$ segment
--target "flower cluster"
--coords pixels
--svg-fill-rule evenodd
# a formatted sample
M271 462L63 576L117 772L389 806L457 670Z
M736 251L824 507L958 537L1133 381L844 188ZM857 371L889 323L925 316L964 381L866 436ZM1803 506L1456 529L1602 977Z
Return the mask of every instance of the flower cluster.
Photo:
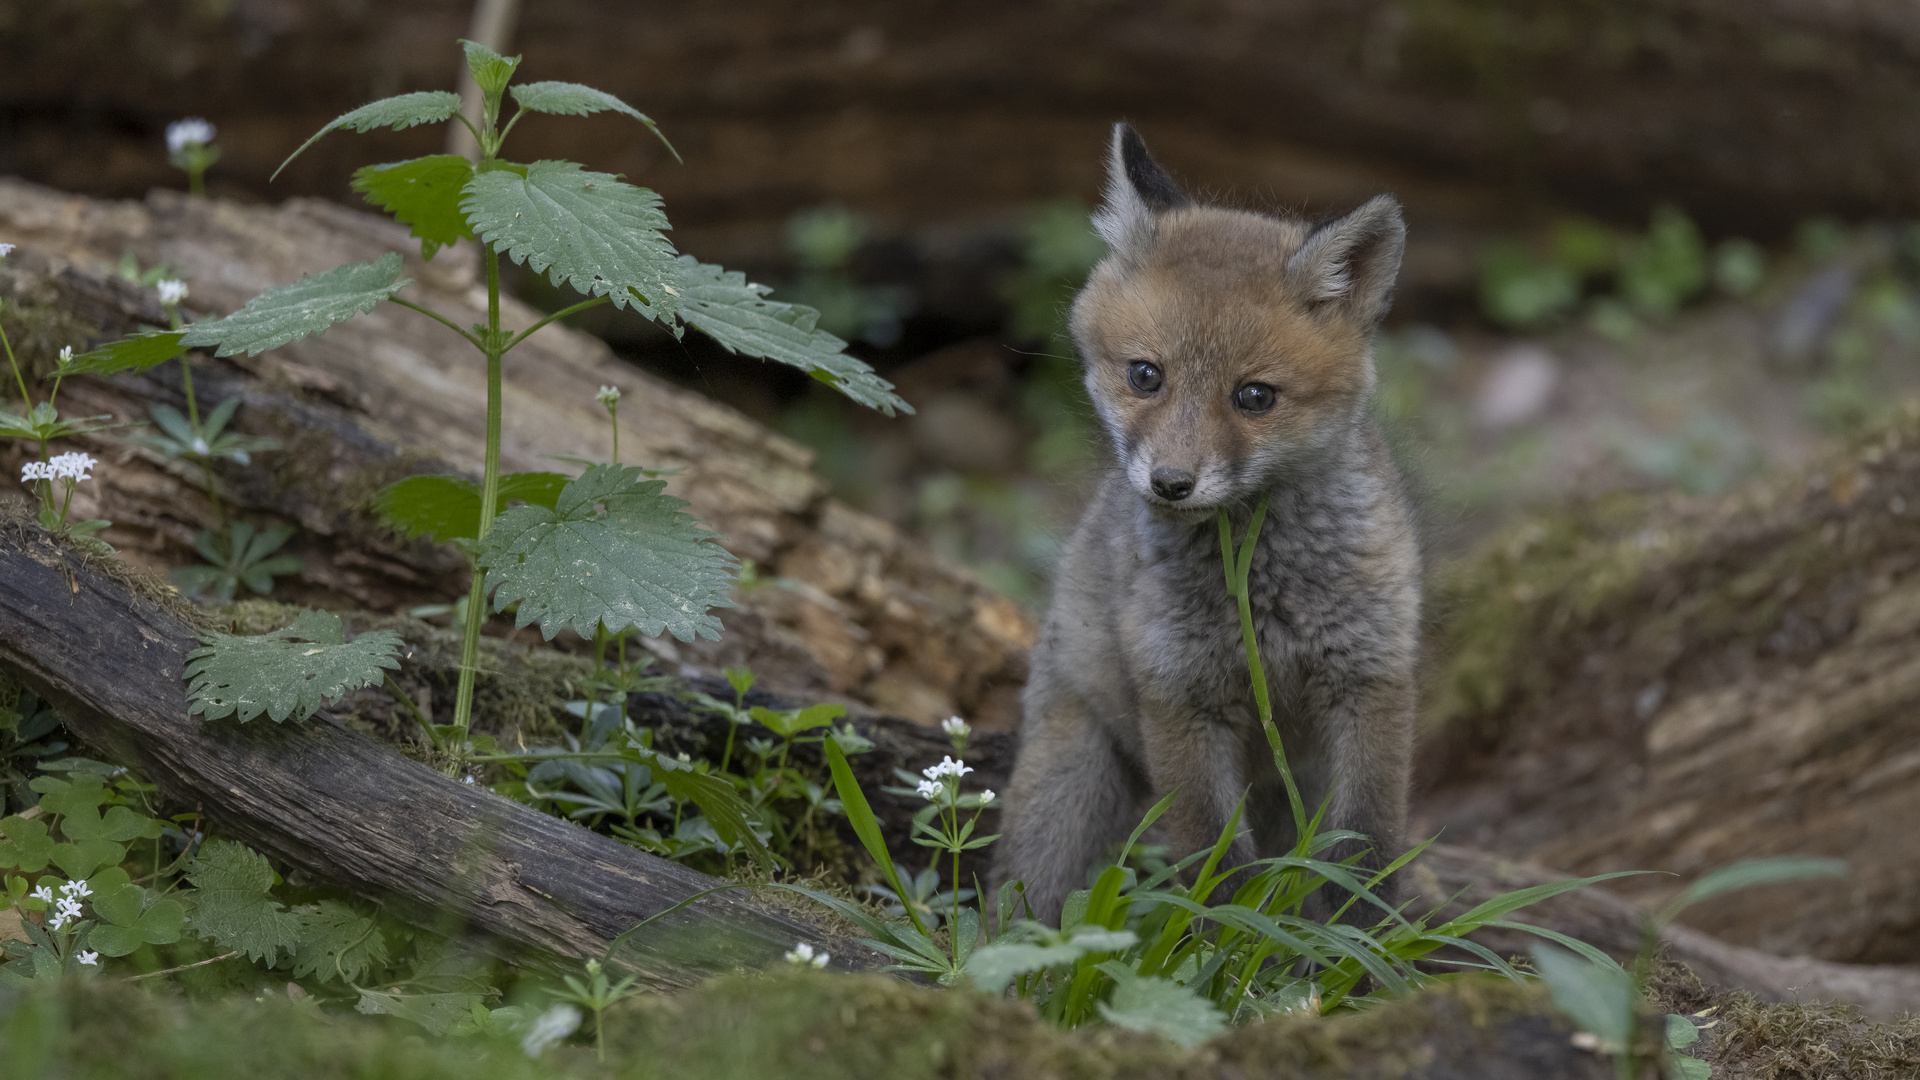
M55 911L48 921L48 928L57 931L63 930L68 923L83 918L81 900L91 895L91 889L85 881L71 881L61 886L59 899L55 903ZM52 893L43 885L34 895L43 900L53 900Z
M166 141L170 154L180 154L190 146L210 144L215 136L215 127L203 118L193 117L170 123L166 130Z
M965 752L972 729L968 723L958 716L953 716L941 722L940 727L957 751Z
M177 279L167 279L158 282L156 286L160 302L163 307L170 307L178 305L188 294L188 286L184 281Z
M12 243L0 243L0 260L9 255L15 249L16 245Z
M919 795L931 802L938 802L958 793L959 778L974 771L961 760L945 755L941 762L921 770L925 779L920 782L916 790ZM980 806L989 805L996 796L992 790L985 790L978 797ZM952 777L952 783L948 784L947 777Z
M796 945L794 949L785 954L785 959L791 963L801 966L810 966L816 968L825 968L830 958L830 954L823 952L816 952L810 944L803 942Z
M76 482L91 479L90 470L99 463L90 455L80 452L69 452L55 456L48 462L29 462L22 466L22 482L30 483L41 480L64 480Z
M601 385L595 396L597 401L609 410L615 408L621 397L621 392L617 386Z

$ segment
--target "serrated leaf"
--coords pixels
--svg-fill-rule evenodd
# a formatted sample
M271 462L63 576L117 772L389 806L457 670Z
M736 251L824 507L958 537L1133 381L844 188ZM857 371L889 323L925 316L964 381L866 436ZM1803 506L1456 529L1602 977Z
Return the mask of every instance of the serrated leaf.
M358 915L348 904L335 900L322 900L317 904L294 909L301 926L300 941L295 953L293 975L296 979L317 976L323 980L339 980L355 984L388 962L387 942L374 920Z
M765 299L771 289L747 282L745 275L683 255L676 261L680 319L735 353L781 362L808 372L852 399L891 416L897 411L915 411L893 392L893 386L862 361L843 352L847 342L817 327L818 312L812 308Z
M124 338L78 356L62 369L65 374L106 375L129 370L145 370L179 356L184 351L179 342L186 332L175 330L154 330Z
M460 207L462 190L474 175L472 163L461 155L432 155L403 162L362 167L354 173L351 186L373 204L392 214L398 222L411 226L411 235L421 240L422 258L431 259L439 248L472 236Z
M1099 1003L1099 1012L1110 1024L1132 1030L1156 1033L1184 1047L1196 1046L1224 1029L1226 1018L1221 1012L1191 989L1164 978L1138 977L1118 981L1109 1002Z
M569 161L538 161L527 166L524 177L506 169L480 173L468 184L461 208L475 234L513 260L548 275L554 285L566 283L588 296L610 296L616 305L637 307L652 318L665 318L674 314L675 251L661 232L670 226L653 191L628 184L611 174L588 171Z
M566 485L553 508L520 505L501 514L480 546L477 564L487 572L486 587L498 611L518 602L517 627L537 622L548 640L565 628L590 639L600 624L616 634L630 627L646 637L668 632L686 642L698 636L717 640L722 627L709 608L731 606L732 571L738 562L714 542L715 536L682 509L687 503L662 493L665 481L641 479L642 469L600 464Z
M305 721L325 703L353 689L382 682L386 671L401 666L394 656L404 642L392 631L368 631L347 644L339 617L324 611L303 611L289 627L263 635L238 636L215 632L201 636L204 647L188 653L185 676L189 682L190 714L199 713L211 721L234 715L242 724L264 713L277 724L290 716Z
M355 1009L362 1014L395 1016L414 1022L434 1035L444 1035L459 1022L470 1017L472 1007L484 1001L484 995L476 993L447 993L401 994L362 989Z
M145 905L149 891L136 884L126 884L117 889L96 895L93 901L94 911L100 920L88 936L90 947L108 956L122 956L130 954L145 944L166 944L179 940L185 921L185 908L179 901L169 898L158 899L150 906Z
M348 264L261 292L235 313L222 319L194 323L183 335L180 343L187 347L213 347L220 358L243 352L252 355L319 333L336 323L366 312L412 282L399 277L401 256L390 252L369 263Z
M281 950L292 952L298 945L301 921L268 896L275 875L265 857L239 844L212 839L204 844L185 875L195 887L191 926L200 937L210 937L225 948L239 951L253 960L272 966Z
M469 40L461 39L467 66L474 77L476 84L484 93L497 99L506 86L521 61L521 56L506 57L483 44Z
M461 101L457 94L445 91L423 91L394 96L364 105L343 114L324 126L291 154L275 171L269 182L292 161L326 134L334 130L350 128L361 133L380 127L401 130L412 126L449 120L460 111Z
M417 476L386 486L375 496L374 509L382 521L408 538L428 536L436 543L476 537L481 496L480 485L462 478L438 476ZM509 499L552 509L569 479L564 473L530 472L501 475L496 514L507 507Z
M613 95L581 84L557 81L539 81L510 87L509 93L522 109L556 115L583 116L603 111L615 111L639 121L661 140L678 161L680 157L652 119Z

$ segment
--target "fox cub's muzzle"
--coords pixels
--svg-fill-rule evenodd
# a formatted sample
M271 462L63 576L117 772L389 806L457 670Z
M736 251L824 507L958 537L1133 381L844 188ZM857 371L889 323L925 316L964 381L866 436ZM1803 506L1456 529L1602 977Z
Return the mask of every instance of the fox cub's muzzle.
M1195 486L1194 474L1186 470L1163 466L1152 470L1150 477L1150 486L1155 495L1170 502L1179 502L1191 495Z

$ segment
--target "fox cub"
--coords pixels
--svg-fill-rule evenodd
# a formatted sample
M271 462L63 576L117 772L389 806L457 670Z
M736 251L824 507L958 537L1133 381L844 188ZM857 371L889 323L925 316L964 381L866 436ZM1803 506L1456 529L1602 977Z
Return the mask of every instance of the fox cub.
M1370 408L1375 382L1370 337L1387 309L1402 255L1405 229L1397 200L1384 194L1323 225L1194 204L1127 124L1114 128L1106 202L1093 219L1110 250L1072 306L1071 326L1092 400L1113 448L1113 464L1066 549L1024 697L1024 724L995 878L1022 881L1037 917L1057 922L1064 900L1161 795L1179 792L1160 828L1178 856L1213 845L1243 793L1248 806L1224 866L1282 853L1294 843L1293 818L1257 716L1235 604L1227 590L1215 512L1227 508L1238 539L1262 493L1271 501L1251 565L1249 595L1278 725L1309 814L1332 792L1325 826L1371 837L1363 867L1376 868L1396 854L1407 811L1421 566L1409 508ZM1321 856L1341 859L1363 847L1352 840Z

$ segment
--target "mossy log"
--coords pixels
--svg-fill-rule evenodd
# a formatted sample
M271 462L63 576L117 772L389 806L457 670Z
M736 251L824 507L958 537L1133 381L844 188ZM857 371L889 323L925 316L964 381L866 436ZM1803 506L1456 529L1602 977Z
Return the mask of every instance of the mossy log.
M186 653L198 645L193 617L163 586L124 566L66 548L16 514L0 515L0 666L55 705L68 729L106 757L139 770L172 806L202 812L217 832L247 843L296 872L388 904L398 914L444 930L449 913L507 958L535 963L596 958L643 920L656 920L617 952L612 961L658 989L687 986L713 973L773 964L799 940L814 943L851 970L877 967L883 958L810 924L757 907L732 890L700 895L726 884L427 768L319 713L307 723L206 723L189 715L181 671Z
M725 406L624 365L598 340L556 324L541 330L506 357L502 462L507 471L554 470L556 455L602 461L610 452L607 417L593 395L600 384L622 385L620 448L623 460L676 470L668 484L769 582L720 615L728 631L719 643L647 642L670 668L748 663L767 682L792 692L832 696L927 723L960 712L987 729L1012 727L1033 624L1019 608L883 522L839 504L811 472L812 452ZM196 356L196 389L203 406L231 397L245 403L233 423L248 434L278 438L285 449L256 455L253 466L215 465L219 494L229 515L296 528L287 550L305 560L305 572L275 597L342 609L393 612L466 594L466 565L451 547L400 541L372 518L368 500L387 482L418 473L479 474L484 434L484 362L464 341L413 311L385 305L321 335L253 358ZM164 319L153 293L116 278L107 266L129 252L144 265L166 264L192 288L186 306L207 316L231 311L266 286L390 251L406 252L413 286L401 295L467 323L484 320L485 300L470 243L421 262L418 243L389 221L307 199L266 208L156 193L144 203L99 201L0 180L0 234L19 246L0 272L1 317L24 364L44 374L61 346L83 348ZM158 570L195 562L194 538L216 520L196 467L165 460L121 433L78 443L105 462L76 496L76 512L115 522L104 536L131 561ZM65 415L105 415L138 426L156 404L186 410L177 363L140 373L66 380L59 403ZM540 314L507 298L502 317L509 327L530 325ZM15 475L27 447L0 443L0 467ZM0 498L25 499L20 485L0 485Z
M1807 471L1769 478L1726 498L1657 500L1615 495L1521 521L1442 580L1435 604L1437 668L1426 765L1434 786L1421 799L1426 827L1466 844L1576 873L1645 868L1678 874L1625 879L1610 887L1643 903L1661 901L1694 874L1743 857L1790 853L1840 857L1851 865L1850 880L1774 886L1732 894L1687 912L1688 925L1768 952L1862 963L1920 963L1920 626L1920 411L1911 411L1835 458Z

